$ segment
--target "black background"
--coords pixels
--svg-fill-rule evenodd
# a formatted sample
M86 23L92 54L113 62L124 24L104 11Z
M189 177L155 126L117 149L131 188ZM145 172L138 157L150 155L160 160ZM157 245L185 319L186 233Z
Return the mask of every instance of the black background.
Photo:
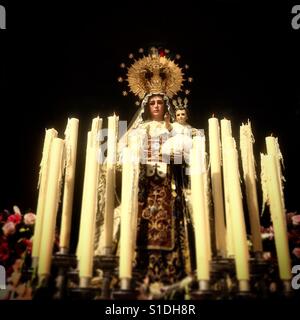
M1 170L0 193L0 209L11 209L15 203L24 211L36 209L38 175L45 128L56 128L62 138L68 117L80 118L79 144L74 209L74 218L78 219L80 210L86 134L93 117L98 116L105 118L115 112L119 115L121 120L130 120L136 110L134 97L122 97L121 88L116 80L120 73L119 63L128 61L128 53L137 53L138 48L158 44L182 55L182 62L190 65L189 73L194 79L190 101L191 125L208 130L207 120L212 114L221 119L225 117L232 121L233 133L237 139L240 124L250 118L256 142L254 146L259 172L260 168L259 152L265 152L264 137L271 134L278 136L285 162L285 194L287 211L300 210L298 198L299 164L300 91L299 80L299 50L300 30L293 30L291 24L293 3L282 2L282 4L251 2L242 4L238 1L212 1L206 4L186 1L176 4L171 2L125 1L121 4L101 2L101 6L88 2L63 4L53 1L34 2L24 1L17 4L1 2L7 9L7 30L0 30L1 71L0 120Z

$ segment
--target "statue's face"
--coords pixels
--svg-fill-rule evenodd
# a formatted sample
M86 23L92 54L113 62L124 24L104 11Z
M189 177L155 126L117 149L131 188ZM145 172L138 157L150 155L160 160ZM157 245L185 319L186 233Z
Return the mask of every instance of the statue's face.
M180 109L176 111L176 121L181 124L186 124L187 120L187 115L186 110L182 109Z
M149 101L149 108L152 120L161 121L163 120L164 112L164 101L162 97L160 96L152 96Z

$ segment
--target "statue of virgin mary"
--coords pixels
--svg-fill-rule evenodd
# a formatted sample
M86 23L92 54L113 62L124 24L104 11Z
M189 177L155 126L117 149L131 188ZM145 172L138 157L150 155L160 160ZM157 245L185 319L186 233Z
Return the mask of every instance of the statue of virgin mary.
M136 228L133 233L135 252L133 262L133 268L140 277L141 281L147 279L148 283L159 283L165 285L172 284L179 281L193 271L194 267L193 229L189 207L186 202L185 189L189 189L189 180L185 170L187 165L183 156L181 163L175 162L171 149L169 154L162 152L164 144L172 137L172 124L175 119L175 110L170 100L180 91L184 80L182 70L175 62L160 54L153 48L150 54L136 61L128 68L127 79L130 91L141 99L140 107L126 133L119 141L119 145L124 145L130 136L135 135L139 142L139 159L140 159L138 180ZM121 155L123 150L119 150Z

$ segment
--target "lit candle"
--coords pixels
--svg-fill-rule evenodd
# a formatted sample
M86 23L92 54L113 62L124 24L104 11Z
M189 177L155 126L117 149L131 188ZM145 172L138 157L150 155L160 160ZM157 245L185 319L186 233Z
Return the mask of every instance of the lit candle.
M230 173L228 169L229 164L226 156L225 147L225 143L226 137L232 137L231 124L230 120L225 119L221 119L221 130L222 152L222 156L223 174L224 196L225 207L226 225L226 238L227 252L227 256L230 257L234 256L234 250L233 239L232 226L230 210L229 201L229 194L230 190L228 186L228 181Z
M121 283L127 282L131 279L132 275L132 258L133 254L132 237L132 221L133 195L134 173L134 166L131 149L127 147L123 149L122 182L121 207L121 217L120 240L120 251L119 272L119 276L121 280Z
M105 195L106 203L105 201L104 218L104 254L111 254L112 249L113 231L114 208L115 188L115 168L116 158L117 136L117 132L119 116L114 115L108 118L108 128L107 151L107 157L106 178Z
M210 233L208 232L206 215L207 215L205 196L205 189L203 175L206 169L205 166L205 157L202 151L205 150L204 139L200 140L193 138L193 147L190 152L191 170L190 169L191 177L191 194L193 215L195 230L196 253L197 269L197 277L199 281L208 281L210 277L209 260L210 262L210 251L209 247L210 241Z
M50 154L51 146L53 139L57 137L57 132L54 128L46 130L45 135L41 164L40 163L39 184L38 182L39 191L37 207L36 215L36 219L34 231L32 250L32 265L33 269L36 269L40 250L40 246L42 231L43 222L44 214L45 201L47 186L47 182L49 175L49 170Z
M209 124L209 142L210 164L211 172L212 194L214 207L215 229L216 243L217 251L222 257L226 257L226 232L224 215L223 192L222 182L221 161L221 157L220 132L219 123L218 119L213 117L208 120Z
M247 205L249 214L251 231L252 237L253 248L254 252L258 253L263 251L261 234L260 229L260 223L258 203L257 195L256 182L255 159L254 161L253 146L254 140L251 128L251 124L249 120L248 123L240 125L240 145L242 162L244 182L245 182L246 194Z
M79 120L75 118L68 119L67 127L65 133L66 164L65 173L65 179L63 200L62 209L62 216L60 234L60 249L61 253L68 253L69 251L70 240L71 224L72 215L73 199L75 176L76 162L77 144L78 130Z
M51 145L50 155L50 159L47 183L46 197L45 198L44 215L40 247L38 270L39 280L41 282L45 276L49 276L50 272L55 231L56 221L58 207L63 167L63 155L64 141L58 138L54 138Z
M225 140L225 146L226 158L228 162L228 179L229 201L230 211L232 222L232 232L235 257L235 262L237 278L239 281L241 291L249 291L249 256L247 242L247 238L244 217L241 188L240 185L240 179L238 165L238 157L234 138L228 136Z

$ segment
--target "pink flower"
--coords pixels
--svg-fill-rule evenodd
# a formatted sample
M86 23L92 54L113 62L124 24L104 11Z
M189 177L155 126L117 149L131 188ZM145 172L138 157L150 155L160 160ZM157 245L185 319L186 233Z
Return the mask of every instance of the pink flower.
M36 215L33 213L26 213L24 216L24 223L27 225L32 225L34 224L36 219Z
M22 216L18 214L12 214L14 215L10 215L7 220L7 221L12 222L15 224L17 224L21 222L22 218Z
M292 218L292 224L296 226L299 226L300 224L300 215L299 214L297 215L292 216L291 220Z
M288 224L291 224L292 222L292 217L298 213L294 212L288 212L290 213L286 213L286 219Z
M4 235L7 236L14 234L16 232L15 223L11 221L9 221L5 223L2 228Z
M298 258L300 258L300 247L297 247L293 249L292 253Z
M271 253L272 252L265 251L267 252L263 252L263 259L266 260L271 260L271 256L272 258Z

